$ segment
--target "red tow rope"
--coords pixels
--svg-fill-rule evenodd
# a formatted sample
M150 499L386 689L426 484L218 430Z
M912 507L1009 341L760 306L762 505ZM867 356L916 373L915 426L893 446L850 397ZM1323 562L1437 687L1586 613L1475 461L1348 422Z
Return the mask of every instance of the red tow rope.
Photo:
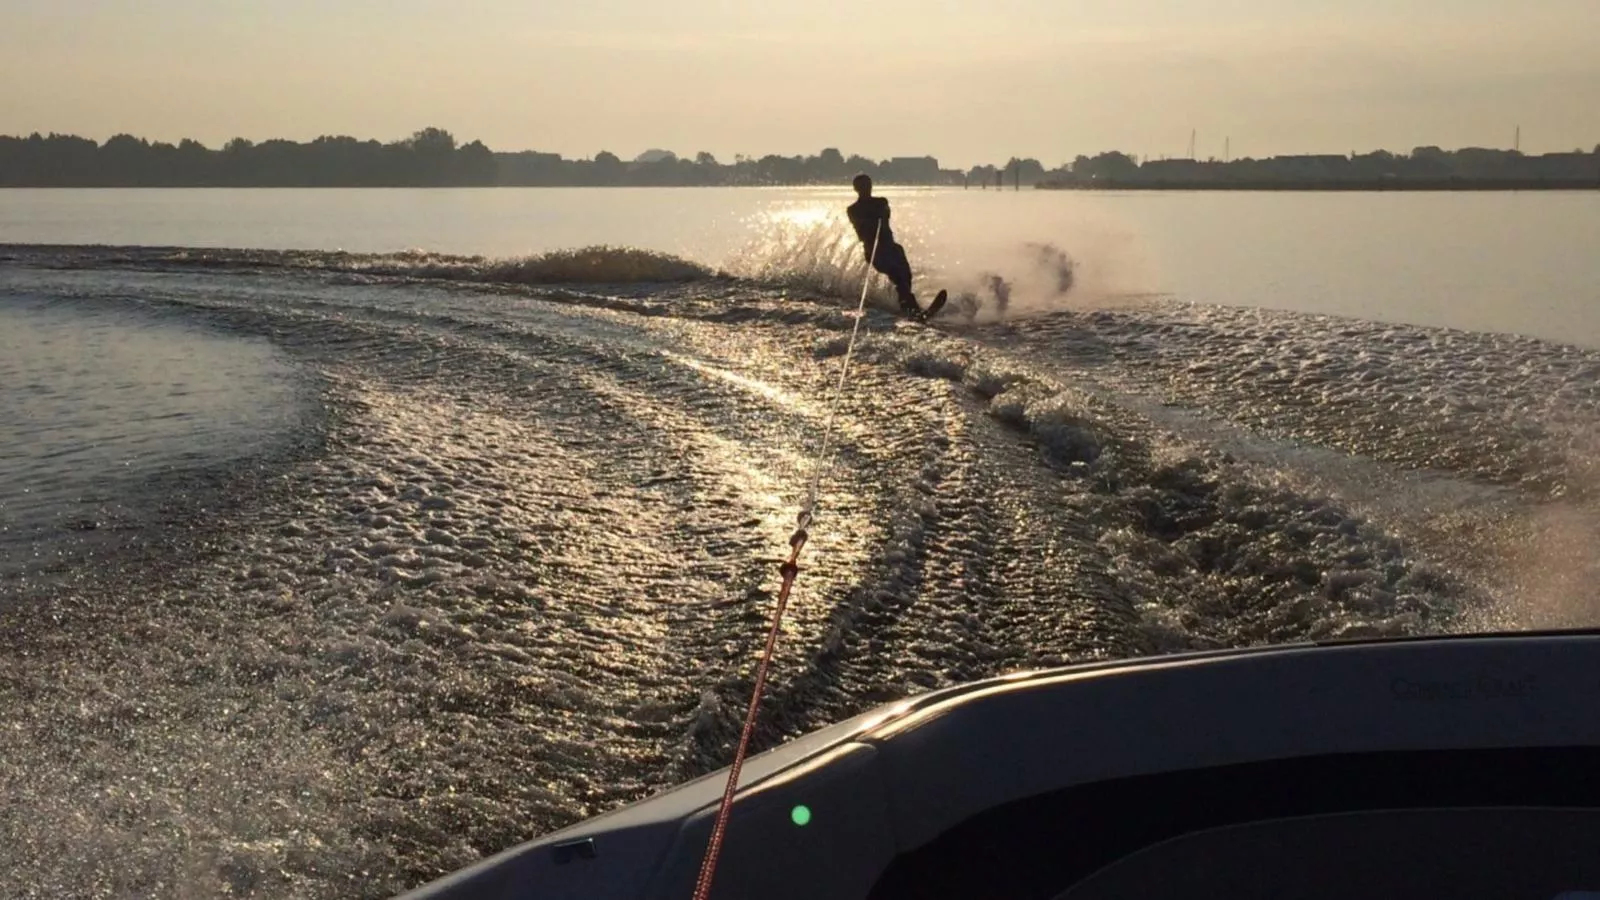
M757 713L792 586L799 571L797 558L808 537L807 529L811 516L809 510L801 513L797 530L790 539L791 553L788 559L780 568L782 579L772 623L767 638L763 655L757 668L753 692L722 800L696 885L694 900L709 900L710 889L725 833L740 773L757 717Z

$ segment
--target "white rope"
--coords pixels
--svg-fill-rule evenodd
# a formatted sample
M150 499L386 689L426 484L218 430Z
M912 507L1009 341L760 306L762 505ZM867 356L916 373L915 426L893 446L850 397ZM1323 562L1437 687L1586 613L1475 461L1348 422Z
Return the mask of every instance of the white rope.
M814 462L814 469L807 497L800 515L800 524L803 529L813 521L823 473L832 465L831 439L838 398L843 391L859 330L864 314L866 300L875 271L874 265L883 221L880 217L877 223L870 256L850 337L837 383L827 405L828 414L824 424L822 443Z

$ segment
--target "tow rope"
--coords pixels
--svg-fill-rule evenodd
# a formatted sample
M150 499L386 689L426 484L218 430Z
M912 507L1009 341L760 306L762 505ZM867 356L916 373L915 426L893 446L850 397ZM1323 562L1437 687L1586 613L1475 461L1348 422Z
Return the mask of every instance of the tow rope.
M884 220L878 219L855 319L834 394L828 403L822 441L813 463L813 474L805 502L797 518L797 526L789 541L791 549L788 559L780 566L781 583L771 625L757 670L751 699L731 766L724 793L696 884L694 900L708 900L742 767L754 727L782 621L793 585L799 572L798 558L809 537L808 529L813 525L822 476L832 461L831 437L838 396L843 391L874 271L873 266Z

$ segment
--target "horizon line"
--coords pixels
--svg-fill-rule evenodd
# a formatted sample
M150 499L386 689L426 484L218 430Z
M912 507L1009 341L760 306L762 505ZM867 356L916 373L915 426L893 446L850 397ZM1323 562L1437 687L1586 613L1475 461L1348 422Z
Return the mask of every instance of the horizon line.
M431 130L449 136L456 141L456 149L478 145L495 154L537 154L554 156L567 161L593 161L608 153L625 163L632 163L649 154L670 153L675 159L695 161L703 150L689 155L654 144L629 159L603 148L584 156L568 157L559 152L528 147L512 150L491 148L480 139L460 140L447 129L429 126L404 137L389 139L356 136L352 134L326 133L307 139L271 137L258 140L235 135L213 147L199 139L184 137L172 141L119 131L103 139L67 132L39 132L0 134L0 140L73 139L93 142L98 149L118 138L129 138L153 146L164 145L176 148L190 142L210 152L221 152L237 140L254 146L277 142L308 145L324 140L351 140L361 144L406 145ZM1529 157L1571 153L1600 153L1600 142L1590 149L1553 150L1536 153L1524 151L1517 147L1496 147L1476 144L1447 147L1436 144L1418 144L1407 150L1396 150L1383 147L1362 151L1280 153L1260 156L1233 154L1231 136L1225 139L1224 157L1195 155L1134 153L1118 148L1070 154L1054 168L1067 168L1077 159L1120 153L1140 163L1158 161L1226 162L1303 157L1354 157L1384 153L1399 157L1410 156L1418 150L1433 150L1449 153L1477 150L1513 154ZM856 152L846 153L837 146L824 146L809 153L734 154L731 163L709 154L718 166L737 165L739 161L758 162L769 157L788 160L813 158L833 149L847 160L858 159L877 164L901 160L941 160L936 154L872 156ZM951 170L1001 168L1015 162L1044 164L1041 158L1012 154L1005 164L981 163L959 166L950 166ZM943 170L947 165L941 161L938 166ZM1514 142L1521 144L1519 132Z

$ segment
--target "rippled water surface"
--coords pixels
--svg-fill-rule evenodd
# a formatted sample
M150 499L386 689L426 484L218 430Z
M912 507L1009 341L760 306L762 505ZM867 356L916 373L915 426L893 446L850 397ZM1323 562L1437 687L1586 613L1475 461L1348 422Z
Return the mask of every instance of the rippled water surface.
M82 283L63 285L50 298L13 286L0 303L0 420L7 425L0 433L0 574L49 563L75 533L135 528L141 518L186 489L184 473L214 469L270 449L298 419L299 399L292 363L265 339L228 337L169 318L158 320L112 302L81 304L66 298L84 292Z
M50 563L2 579L0 628L0 896L386 897L499 849L724 766L735 742L791 530L826 422L836 449L763 706L758 749L908 694L1022 668L1268 642L1600 623L1593 590L1600 533L1600 350L1566 341L1304 310L1190 302L1117 283L1094 243L1045 242L1077 263L1066 290L1054 257L1021 245L984 257L1017 285L1003 315L978 266L948 270L961 295L931 328L898 322L881 284L872 296L844 392L835 394L860 282L859 253L826 217L786 205L724 274L646 254L486 259L447 254L0 245L0 443L11 547L49 553ZM1302 243L1238 278L1258 287L1319 255ZM1528 294L1586 281L1560 270Z

